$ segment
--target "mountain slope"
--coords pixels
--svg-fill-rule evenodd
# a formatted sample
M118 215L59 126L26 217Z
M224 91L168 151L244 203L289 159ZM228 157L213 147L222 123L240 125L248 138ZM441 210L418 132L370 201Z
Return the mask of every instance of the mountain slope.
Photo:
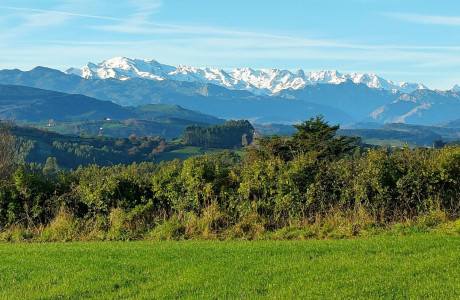
M355 84L351 82L345 82L338 85L323 85L307 86L301 89L295 90L284 90L275 95L287 99L295 99L335 107L344 111L356 120L361 120L380 107L391 103L403 94L397 91L388 91L380 89L372 89L363 84Z
M81 95L72 95L40 89L21 86L5 85L0 85L0 117L3 119L13 119L19 121L36 121L53 119L57 121L68 121L90 119L101 119L109 117L115 119L124 119L134 117L134 114L119 106L109 101L102 101Z
M178 105L154 104L149 104L140 106L132 107L126 107L127 110L134 114L137 118L145 120L168 120L173 119L178 120L178 119L190 121L197 123L212 124L221 124L225 123L225 120L214 117L214 116L203 114L199 112L186 109L183 108ZM191 124L188 121L187 124Z
M371 113L371 118L376 121L387 123L405 123L425 125L433 125L444 122L448 120L458 119L460 108L460 92L451 90L447 91L418 90L408 94L402 95L390 104L383 106Z

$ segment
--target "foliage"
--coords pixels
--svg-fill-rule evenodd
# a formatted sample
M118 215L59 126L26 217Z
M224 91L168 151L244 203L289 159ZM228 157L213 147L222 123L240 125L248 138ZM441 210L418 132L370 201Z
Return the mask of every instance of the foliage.
M0 124L0 179L7 177L12 173L14 165L15 157L15 139L11 132L11 125L13 124L1 121Z
M285 235L312 236L323 238L367 235L380 228L388 228L393 224L423 220L424 228L432 228L459 218L460 210L460 147L448 147L437 149L418 148L386 149L370 149L354 148L355 139L336 137L337 126L330 126L319 117L299 125L299 132L291 138L281 137L260 140L258 146L248 150L248 155L241 157L230 151L159 163L135 163L128 165L99 166L94 164L74 170L59 170L59 158L49 157L44 165L20 163L9 178L4 179L0 186L0 229L5 232L12 228L48 228L44 231L29 231L24 236L34 239L43 234L44 240L105 239L125 240L142 238L148 236L161 239L173 239L198 237L228 239L226 238L258 239L283 229L288 230ZM66 228L70 228L71 234L64 234ZM433 215L445 217L436 219Z
M216 125L205 127L194 125L186 127L182 136L183 142L187 145L197 146L209 148L224 148L231 149L237 147L247 146L252 142L254 129L248 120L240 120L236 121L232 120L222 125Z
M266 157L273 156L278 157L285 161L291 160L297 155L308 152L312 152L317 153L318 159L335 159L355 148L355 143L360 138L343 136L336 136L339 126L331 126L323 120L321 115L293 126L298 130L291 138L275 136L268 139L260 139L257 154Z
M335 158L342 154L347 152L354 148L354 143L360 138L348 137L343 135L335 137L340 125L331 126L323 120L323 116L320 115L315 118L310 118L310 120L305 121L300 124L293 126L299 131L293 135L292 142L294 148L298 151L312 151L317 152L322 156Z

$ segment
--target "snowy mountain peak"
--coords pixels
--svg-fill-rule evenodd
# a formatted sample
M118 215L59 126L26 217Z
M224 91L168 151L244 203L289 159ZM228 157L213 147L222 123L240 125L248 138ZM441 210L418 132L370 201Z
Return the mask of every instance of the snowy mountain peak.
M295 73L295 75L301 77L301 78L305 77L305 73L302 69L298 69Z
M171 80L193 82L210 83L235 90L247 90L258 95L270 95L286 89L291 89L295 90L303 88L308 85L325 84L340 84L349 80L356 84L364 84L368 87L393 91L397 90L405 93L409 93L418 89L426 89L426 86L419 83L411 83L403 82L399 83L386 80L373 74L363 74L357 73L343 74L335 70L325 70L305 73L301 68L294 73L284 69L265 69L255 70L248 67L226 71L218 68L201 68L182 65L175 67L162 64L153 59L132 59L124 57L114 57L98 64L90 63L81 68L69 68L66 73L80 76L87 79L109 79L128 80L132 78L143 78L153 80Z
M453 91L460 91L460 86L457 84L456 84L450 89Z
M122 80L127 80L131 78L144 78L158 80L164 80L165 76L177 68L170 66L161 64L155 60L151 59L131 59L123 57L115 57L110 59L106 60L99 64L89 63L80 69L76 68L70 68L65 72L69 74L74 74L89 79L108 79L110 78Z
M322 70L318 72L310 72L305 78L307 81L312 83L313 84L339 84L347 81L347 78L336 70Z

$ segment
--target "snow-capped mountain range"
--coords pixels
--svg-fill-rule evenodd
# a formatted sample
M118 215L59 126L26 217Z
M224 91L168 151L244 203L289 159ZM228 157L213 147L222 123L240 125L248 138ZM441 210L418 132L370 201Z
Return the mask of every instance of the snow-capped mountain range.
M295 72L273 69L254 70L248 68L228 70L213 68L196 68L184 66L174 67L161 64L153 60L141 60L121 58L113 58L97 65L91 63L80 69L69 69L66 73L41 66L28 71L15 70L0 70L0 85L18 85L56 91L71 94L81 94L101 100L111 101L122 106L137 106L147 104L171 104L226 119L247 119L260 123L276 123L289 124L298 122L320 114L333 124L340 124L347 127L370 126L375 129L375 124L380 124L397 122L424 125L434 125L453 120L460 120L460 85L446 91L431 90L420 84L402 83L394 83L370 74L341 74L336 71L326 71L306 73L301 70Z
M362 74L356 73L342 74L335 70L328 71L306 72L301 69L294 73L288 70L272 69L264 69L256 70L249 68L233 69L226 71L219 68L199 68L180 65L176 67L162 64L152 59L131 59L123 57L115 57L98 64L90 63L81 68L69 68L66 73L80 76L87 79L109 79L128 80L132 78L142 78L160 81L165 80L170 80L192 82L209 83L224 87L231 90L246 90L258 95L272 95L288 89L297 90L311 85L322 84L339 84L349 81L358 84L364 84L371 88L397 91L408 93L421 89L427 89L427 87L420 83L396 82L390 81L373 74Z

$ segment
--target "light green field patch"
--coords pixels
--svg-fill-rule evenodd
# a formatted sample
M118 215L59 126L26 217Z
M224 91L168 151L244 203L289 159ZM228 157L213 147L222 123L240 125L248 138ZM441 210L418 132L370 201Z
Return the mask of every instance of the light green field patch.
M371 145L383 146L387 146L402 147L406 144L407 144L411 147L415 147L416 146L415 143L408 143L400 140L394 139L382 139L373 138L369 139L365 139L364 138L363 143Z
M201 154L205 152L199 147L185 146L181 148L176 150L170 151L170 153L178 153L195 154Z

